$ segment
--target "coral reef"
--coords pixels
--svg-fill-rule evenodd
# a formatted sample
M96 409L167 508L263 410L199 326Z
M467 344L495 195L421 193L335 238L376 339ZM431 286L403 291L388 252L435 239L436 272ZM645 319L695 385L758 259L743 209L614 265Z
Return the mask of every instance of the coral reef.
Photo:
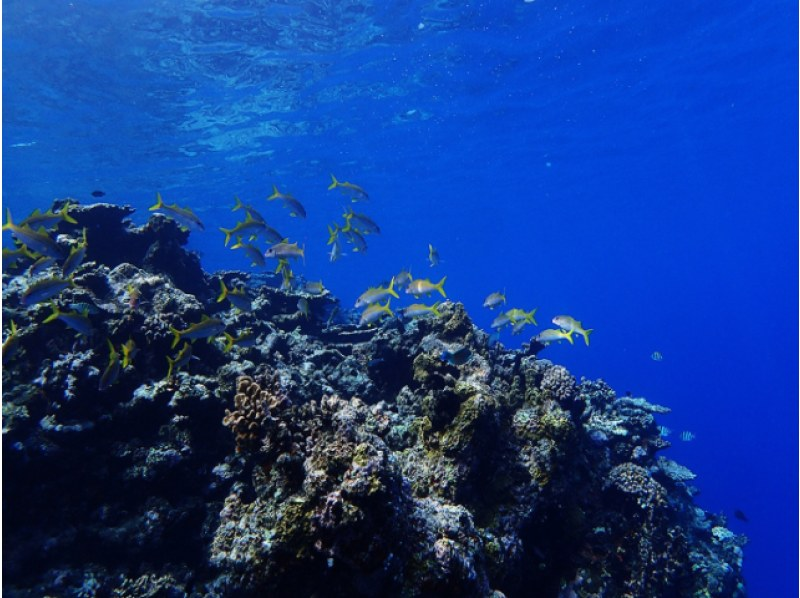
M722 518L693 504L692 471L656 454L670 445L659 434L655 417L669 410L636 397L619 397L602 381L577 380L563 367L538 358L537 342L513 352L491 344L459 303L444 302L440 314L408 321L389 319L373 329L356 326L331 295L279 290L279 278L234 272L205 273L185 244L188 234L167 218L155 215L141 228L126 222L130 208L97 204L72 208L77 224L59 224L59 244L75 244L86 227L88 252L69 286L53 299L62 308L84 310L93 330L87 335L45 320L52 310L46 302L23 306L22 296L43 274L21 265L3 274L3 321L15 321L14 342L3 347L4 591L10 596L581 596L745 596L741 567L744 538L730 533ZM231 337L176 341L175 333L208 320ZM253 302L249 311L216 300L222 280L230 288L246 286ZM465 349L471 353L465 364L454 365L440 356ZM299 297L308 300L310 318L297 311Z

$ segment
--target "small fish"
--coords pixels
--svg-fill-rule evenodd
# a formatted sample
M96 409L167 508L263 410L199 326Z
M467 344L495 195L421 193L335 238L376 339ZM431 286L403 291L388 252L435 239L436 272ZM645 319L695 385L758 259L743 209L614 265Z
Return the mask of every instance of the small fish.
M128 305L131 310L134 310L138 307L141 294L140 289L132 284L127 284L128 301Z
M244 286L230 291L225 284L223 279L221 277L220 279L221 292L217 299L217 304L223 301L227 298L232 305L239 310L248 312L252 310L252 300Z
M565 315L560 315L553 318L551 322L569 332L573 332L582 335L587 346L589 345L589 335L594 329L584 329L581 324L582 323L569 316Z
M7 333L2 345L2 356L3 364L15 354L19 347L19 335L18 330L13 320L10 323L10 331Z
M18 226L13 222L10 211L7 208L7 222L2 226L2 230L9 230L16 239L30 250L55 259L63 259L63 254L62 249L54 239L53 239L41 228L35 231L29 226L25 224Z
M655 351L650 356L653 361L655 361L659 362L663 360L663 356L660 352L656 351Z
M553 342L557 342L566 339L572 344L574 344L572 337L572 332L567 332L560 329L545 329L535 336L533 340L546 345Z
M220 319L214 318L210 318L204 315L200 322L193 324L183 331L178 330L172 326L169 330L173 333L174 337L171 347L175 348L182 339L197 340L195 339L210 338L216 336L224 332L226 326Z
M438 250L433 247L432 244L429 244L429 252L428 259L431 267L438 265L440 261Z
M511 323L511 319L507 315L505 312L500 312L494 319L490 325L491 329L500 329Z
M348 226L352 226L353 221L357 224L354 228L363 234L380 234L380 228L373 220L364 214L354 212L351 207L344 215Z
M95 190L91 192L91 195L96 198L102 197L105 196L105 192L104 192L101 190Z
M119 355L110 339L107 339L110 351L109 361L100 379L99 386L99 391L103 391L107 389L115 383L119 375L121 367Z
M128 365L132 365L132 361L138 351L132 338L130 338L121 346L122 352L122 369L128 368Z
M695 434L689 431L682 431L680 435L680 439L685 442L689 442L695 439L696 438Z
M738 509L734 511L734 517L744 522L748 522L749 520L747 516L740 510Z
M658 428L659 435L663 438L665 438L669 436L672 432L672 430L664 425L659 425Z
M186 366L192 358L192 345L188 342L184 342L184 344L174 358L166 357L168 364L168 370L166 378L168 380L172 378L174 373L176 373L182 368Z
M412 281L412 277L409 269L403 269L394 277L395 281L396 288L402 288L408 285Z
M535 308L529 312L516 308L506 311L506 314L511 322L515 324L522 321L523 322L537 325L534 315L538 308Z
M393 290L394 280L392 278L388 286L389 287L371 287L359 296L355 303L355 308L360 308L380 301L389 296L399 298L399 295Z
M389 306L391 300L387 300L386 304L382 305L378 303L372 303L362 312L359 323L361 325L366 324L370 326L381 319L383 316L387 315L391 317L394 315Z
M502 293L498 292L494 292L487 296L483 303L483 306L488 308L493 309L498 306L506 303L506 298L505 291Z
M353 245L353 251L357 253L364 253L367 249L367 244L366 240L362 234L355 230L344 231L344 229L340 229L347 242Z
M277 186L273 184L273 193L267 199L267 201L272 201L278 199L282 200L284 207L290 210L290 216L302 218L306 218L306 212L303 206L297 199L290 195L279 192Z
M418 303L413 304L406 307L401 310L403 316L412 318L422 316L428 314L432 314L437 317L441 317L441 313L437 310L441 302L437 302L430 306L424 304Z
M83 241L72 247L68 256L65 260L62 266L62 276L66 278L72 275L80 266L85 258L88 247L86 237L86 227L83 230Z
M86 336L92 335L92 325L87 313L80 313L76 311L65 312L61 312L56 304L52 302L52 313L42 322L46 324L59 319L66 325L80 334Z
M19 245L16 249L12 250L5 248L2 251L2 261L3 269L12 268L19 265L24 262L36 260L36 255L29 250L25 245Z
M297 306L298 312L302 315L307 319L309 318L310 310L309 303L307 299L302 297L297 301Z
M513 322L511 331L513 335L519 334L529 323L526 319L521 319Z
M155 204L148 209L151 211L161 211L165 215L177 221L180 226L187 229L195 231L200 231L204 230L204 225L193 211L189 208L184 208L180 207L175 203L169 205L164 203L161 195L157 192L157 200Z
M225 343L223 349L223 351L227 353L232 349L234 345L245 348L254 346L257 341L257 335L250 329L246 329L236 337L233 337L230 333L226 332L223 335L225 339Z
M225 235L225 245L226 247L232 238L248 235L251 240L259 236L263 236L268 242L277 243L284 239L277 230L265 224L263 220L257 220L248 212L244 220L239 222L231 229L220 227L220 229Z
M96 306L92 304L83 302L73 303L68 304L68 309L79 312L83 312L94 315L100 313L100 309Z
M306 281L303 287L303 290L308 293L314 295L320 295L324 293L326 289L321 281Z
M265 224L267 222L262 215L249 204L245 204L235 195L235 205L232 211L236 211L240 209L245 210L246 214L250 216L251 219Z
M231 249L241 249L251 262L251 265L256 266L263 267L266 263L263 255L260 249L251 244L244 244L241 236L237 236L237 243L231 246Z
M408 294L412 294L418 297L422 295L427 295L437 290L443 297L447 298L443 286L448 276L444 276L437 284L433 284L429 279L415 279L411 281L405 291Z
M349 195L352 201L360 201L370 199L367 193L361 186L347 182L341 182L337 180L335 176L331 173L332 183L328 186L328 190L332 190L338 188L344 195Z
M77 225L77 221L68 214L71 205L67 200L61 210L53 213L52 209L45 212L36 209L33 213L20 223L21 226L27 226L31 228L43 227L48 228L62 221Z
M328 253L330 262L335 262L341 257L342 253L341 249L341 245L337 237L337 239L334 242L331 249L332 250Z
M49 278L40 280L27 287L21 299L23 305L28 306L53 298L70 286L75 286L71 279L64 279L56 277Z
M265 251L265 257L270 258L278 258L295 259L299 257L305 259L304 248L300 248L297 242L290 244L287 239L273 245Z
M455 351L443 350L440 356L441 360L455 366L459 366L464 364L471 358L471 351L466 347L461 347Z

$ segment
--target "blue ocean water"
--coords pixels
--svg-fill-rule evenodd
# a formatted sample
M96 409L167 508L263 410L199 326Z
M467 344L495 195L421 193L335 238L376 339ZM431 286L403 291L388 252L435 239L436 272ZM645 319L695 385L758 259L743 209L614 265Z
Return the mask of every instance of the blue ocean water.
M475 322L488 328L495 314L481 307L486 294L505 289L510 307L535 308L539 325L514 338L505 330L500 342L515 347L564 312L593 329L590 346L552 345L541 354L581 376L602 378L615 388L673 408L662 424L696 435L689 443L675 439L667 454L698 473L699 505L728 516L730 528L751 538L745 550L745 572L751 596L789 596L797 593L797 287L797 6L786 2L401 2L27 1L3 1L3 204L16 215L47 208L54 197L72 196L88 204L95 189L106 193L102 200L133 205L143 223L158 190L167 201L194 208L207 227L189 239L208 269L258 270L225 246L218 228L235 225L234 194L259 208L279 230L306 247L306 262L295 269L308 280L322 280L348 306L365 289L409 266L414 277L446 278L447 297L464 303ZM371 201L353 205L377 221L383 232L368 239L369 251L329 262L326 226L342 216L343 197L328 188L330 173L368 189ZM302 200L309 218L299 221L265 200L275 185ZM428 266L428 244L440 251L440 265ZM732 517L737 508L747 514L747 524Z

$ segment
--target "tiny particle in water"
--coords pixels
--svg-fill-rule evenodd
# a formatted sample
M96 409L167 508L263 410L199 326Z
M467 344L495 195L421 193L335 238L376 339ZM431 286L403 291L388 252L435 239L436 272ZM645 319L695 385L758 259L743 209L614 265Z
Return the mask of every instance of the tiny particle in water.
M746 515L740 510L738 509L734 511L734 517L744 522L748 522L749 521Z
M105 196L105 192L104 192L101 190L95 190L91 192L91 194L92 196L97 198Z

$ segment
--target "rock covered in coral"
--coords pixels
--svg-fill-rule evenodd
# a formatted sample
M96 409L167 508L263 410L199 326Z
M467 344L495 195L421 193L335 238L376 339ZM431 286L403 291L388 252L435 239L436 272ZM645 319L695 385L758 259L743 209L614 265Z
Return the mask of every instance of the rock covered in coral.
M636 397L618 397L603 381L577 381L564 367L536 358L537 345L513 352L491 345L460 304L443 303L440 317L390 321L371 329L356 327L328 293L318 296L278 289L278 280L235 272L204 273L196 256L183 248L188 234L160 215L138 228L125 222L129 209L100 204L72 209L78 224L60 227L59 244L74 245L87 228L88 257L75 273L74 284L53 299L59 307L85 306L92 333L79 334L58 322L43 323L52 310L46 303L23 306L22 295L43 273L24 267L3 274L4 321L15 321L15 346L4 358L3 444L5 473L4 496L4 589L9 595L216 596L280 595L357 596L745 596L741 574L743 538L730 533L723 519L693 505L690 470L656 454L670 445L659 434L655 418L668 410ZM216 300L221 285L247 289L252 301L249 311ZM180 334L212 318L230 337L191 340ZM441 356L458 352L470 356L457 366ZM308 300L311 318L297 313L298 297Z

